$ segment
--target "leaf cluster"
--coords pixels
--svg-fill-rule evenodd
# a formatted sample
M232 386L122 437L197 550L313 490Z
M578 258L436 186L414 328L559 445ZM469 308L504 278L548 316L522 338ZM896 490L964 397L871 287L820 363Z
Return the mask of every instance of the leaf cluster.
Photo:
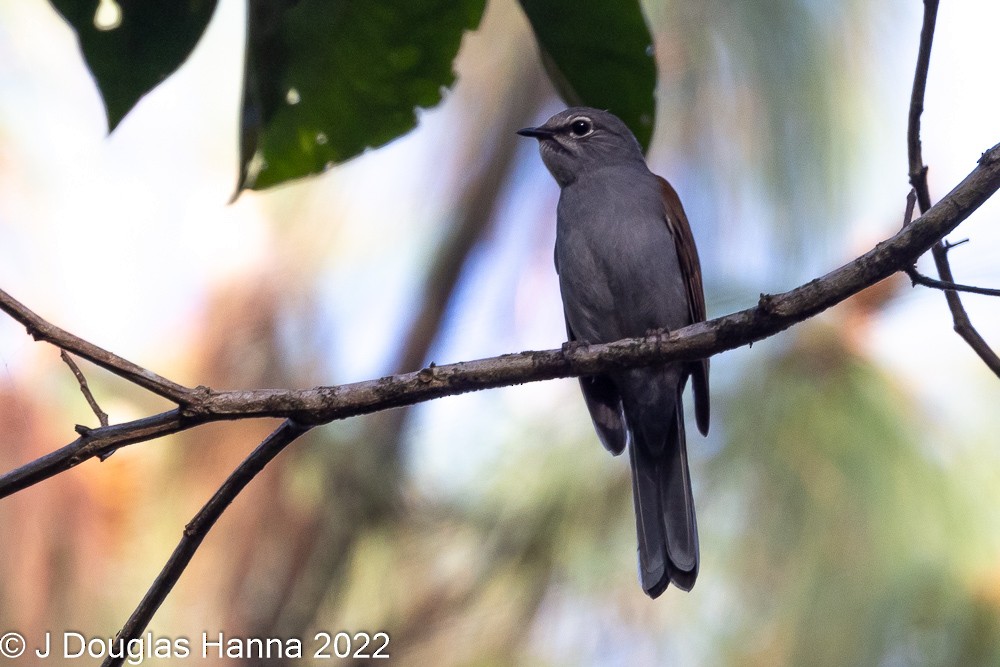
M320 172L409 132L417 123L416 109L434 107L456 80L452 65L465 32L477 28L485 9L485 0L414 0L403 3L355 2L348 0L249 0L240 123L240 163L235 196L245 189L263 189ZM521 1L549 77L567 104L607 108L626 120L644 147L649 146L655 113L654 92L656 76L651 35L637 0L613 3L596 0ZM106 1L51 0L76 33L83 56L104 101L110 131L115 129L134 106L187 60L202 37L216 9L216 0L164 3L118 0L109 19Z

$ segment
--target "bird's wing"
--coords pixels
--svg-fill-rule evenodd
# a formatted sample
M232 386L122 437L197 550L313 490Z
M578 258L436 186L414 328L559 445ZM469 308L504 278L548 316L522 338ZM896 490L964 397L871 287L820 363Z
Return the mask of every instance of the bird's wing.
M700 322L706 320L706 308L700 264L696 247L689 223L677 193L669 183L661 177L657 176L660 183L662 197L666 212L665 221L674 240L680 267L687 293L691 323ZM709 361L705 359L690 365L695 402L696 421L700 432L704 435L708 433L710 412L709 397Z
M605 375L594 375L592 376L581 376L579 380L582 392L596 431L603 446L614 455L620 455L626 446L627 433L622 414L621 400L617 389L611 379ZM567 320L566 324L568 340L572 342L577 340Z

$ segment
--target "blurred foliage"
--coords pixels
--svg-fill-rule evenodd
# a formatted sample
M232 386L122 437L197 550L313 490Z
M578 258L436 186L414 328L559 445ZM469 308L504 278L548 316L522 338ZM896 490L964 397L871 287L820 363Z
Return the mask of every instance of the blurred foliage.
M809 665L880 664L933 665L995 664L1000 658L1000 626L995 603L983 604L969 588L960 546L977 540L969 519L977 509L963 500L959 481L933 450L940 438L902 390L845 343L845 322L814 321L795 330L786 350L755 369L754 376L727 401L726 449L711 463L712 476L741 498L739 538L727 551L727 569L740 602L724 649L731 665Z
M761 0L756 2L649 0L645 4L654 32L660 76L656 137L671 148L670 161L691 185L674 179L696 232L722 241L715 246L717 271L705 274L711 292L753 298L762 288L761 279L788 286L841 258L845 239L845 221L853 215L846 192L859 187L856 165L865 148L866 101L862 95L872 76L871 60L889 56L889 48L872 33L890 19L890 3L871 2L819 3L803 0ZM737 292L748 279L747 292ZM782 261L768 261L777 254Z

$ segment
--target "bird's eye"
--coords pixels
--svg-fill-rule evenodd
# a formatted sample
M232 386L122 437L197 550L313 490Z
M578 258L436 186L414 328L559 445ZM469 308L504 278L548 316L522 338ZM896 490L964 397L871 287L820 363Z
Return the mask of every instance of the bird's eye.
M572 135L579 138L590 134L593 130L592 124L589 120L580 118L572 122L570 126L570 131Z

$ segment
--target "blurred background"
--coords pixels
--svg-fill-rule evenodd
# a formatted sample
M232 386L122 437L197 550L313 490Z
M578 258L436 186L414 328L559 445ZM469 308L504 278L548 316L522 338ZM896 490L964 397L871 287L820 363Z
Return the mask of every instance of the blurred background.
M689 441L703 559L697 587L649 601L638 586L627 462L600 448L574 380L546 382L453 398L322 427L284 452L226 512L149 628L157 636L312 636L319 631L388 631L393 665L991 665L1000 663L1000 384L954 333L943 296L897 276L779 337L713 358L712 434ZM0 0L0 287L50 321L179 382L217 387L301 387L357 381L421 366L559 346L565 337L552 256L557 191L533 145L513 132L562 108L541 70L526 20L513 0L491 0L479 31L466 35L457 63L458 85L407 136L316 177L227 203L235 185L244 5L222 0L203 40L178 73L148 95L109 138L98 95L68 29L45 0ZM658 114L650 165L680 191L700 248L710 318L750 306L761 292L784 291L842 264L900 228L908 188L905 125L922 12L921 2L779 0L678 2L646 1L659 69ZM232 469L277 423L219 424L120 451L103 464L94 460L0 502L0 630L113 637L161 568L188 521ZM933 197L943 197L999 138L994 39L1000 4L971 0L942 3L927 90L923 143ZM71 374L51 346L35 344L14 321L0 318L0 465L6 471L73 440L73 424L95 422ZM950 253L957 281L998 287L999 203L991 201L958 230L972 241ZM165 409L159 401L83 363L99 401L115 423ZM1000 347L1000 302L969 295L964 301L981 334Z

